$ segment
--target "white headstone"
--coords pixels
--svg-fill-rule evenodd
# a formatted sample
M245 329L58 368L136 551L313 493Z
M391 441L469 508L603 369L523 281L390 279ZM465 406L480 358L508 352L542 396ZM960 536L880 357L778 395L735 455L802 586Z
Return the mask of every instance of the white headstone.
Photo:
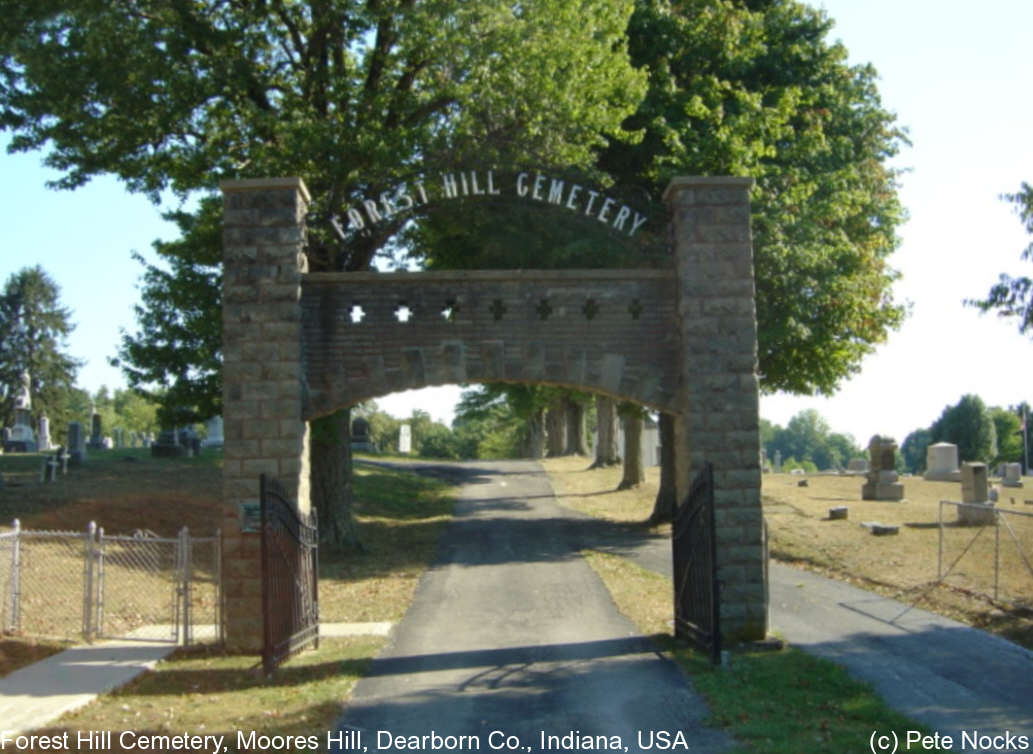
M961 472L959 466L958 445L943 442L929 445L927 449L927 469L923 476L925 480L938 481L961 481Z
M223 420L221 416L215 416L205 421L206 433L206 437L204 443L204 447L221 447L224 445L223 426Z
M1007 463L1005 466L1005 471L1002 484L1007 487L1023 487L1021 475L1021 463Z
M406 454L411 453L411 425L407 424L402 424L399 428L399 439L398 443L399 449L399 453Z
M38 446L38 450L43 451L48 451L52 449L51 439L49 425L49 421L48 416L44 415L39 418Z

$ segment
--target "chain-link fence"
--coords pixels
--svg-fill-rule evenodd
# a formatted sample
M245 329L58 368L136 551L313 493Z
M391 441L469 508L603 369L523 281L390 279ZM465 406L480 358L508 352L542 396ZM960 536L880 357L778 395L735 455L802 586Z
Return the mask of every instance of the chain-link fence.
M939 515L938 581L1022 609L1033 610L1033 512L1010 510L998 504L994 506L946 501L941 501Z
M165 641L188 644L198 641L221 641L221 609L220 537L192 538L185 527L176 538L162 538L149 531L138 531L130 535L108 535L91 523L85 532L24 530L16 519L12 531L0 534L0 598L4 602L0 616L4 630L30 635L67 638L123 638Z

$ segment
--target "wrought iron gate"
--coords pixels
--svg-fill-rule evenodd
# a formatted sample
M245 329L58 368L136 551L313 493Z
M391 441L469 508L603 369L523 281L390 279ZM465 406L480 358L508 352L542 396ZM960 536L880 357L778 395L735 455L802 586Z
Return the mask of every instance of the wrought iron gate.
M315 516L299 516L278 479L262 474L260 478L263 635L263 667L266 674L271 674L284 659L311 643L318 647L318 560L317 555L318 535Z
M707 462L694 479L687 498L677 509L672 530L672 541L675 611L675 636L690 640L709 653L715 663L720 661L719 588L716 563L716 533L714 523L713 466Z

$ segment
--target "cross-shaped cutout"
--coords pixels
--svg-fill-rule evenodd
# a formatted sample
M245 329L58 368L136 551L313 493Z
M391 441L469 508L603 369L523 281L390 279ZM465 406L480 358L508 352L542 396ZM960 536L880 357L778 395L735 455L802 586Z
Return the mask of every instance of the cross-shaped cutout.
M448 300L441 311L441 315L444 320L448 322L454 322L458 313L460 308L457 302L453 300Z
M504 303L501 299L494 299L490 309L495 321L501 320L507 309Z
M599 306L595 299L589 298L582 307L582 312L588 320L592 320L599 311Z
M412 318L414 313L410 307L404 301L400 301L396 306L394 310L394 315L397 321L403 323L409 322Z
M643 311L643 308L638 298L633 299L628 308L628 310L631 315L633 319L637 320Z
M547 299L542 299L536 307L536 311L540 319L544 321L549 317L552 312L552 308Z

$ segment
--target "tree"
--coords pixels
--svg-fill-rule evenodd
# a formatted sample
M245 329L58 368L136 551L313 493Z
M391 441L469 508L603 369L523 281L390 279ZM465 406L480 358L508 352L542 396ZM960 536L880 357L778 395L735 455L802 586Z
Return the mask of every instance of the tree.
M25 268L9 276L0 295L0 387L3 391L0 411L5 427L13 422L14 402L25 374L31 379L29 388L34 422L45 413L56 429L63 427L72 417L68 408L80 362L66 353L66 339L75 326L70 322L71 312L60 305L60 288L39 265Z
M601 395L595 395L598 428L595 461L592 468L613 466L620 462L620 456L617 444L617 413L614 399Z
M157 199L161 191L214 191L221 179L254 176L303 175L313 195L308 252L311 270L362 270L413 217L392 210L385 192L421 171L429 173L469 161L587 164L605 138L628 138L619 124L641 94L643 77L629 66L623 38L631 0L598 0L574 5L561 0L540 0L504 5L487 0L434 3L333 0L257 3L68 0L58 5L0 0L0 127L14 132L13 151L50 148L45 163L65 173L55 184L69 189L107 172ZM183 349L180 361L170 352L181 322L162 318L176 287L148 270L156 297L146 302L139 324L169 331L123 339L122 362L144 384L167 385L164 418L218 406L217 347L201 341ZM348 464L333 426L315 429L311 462L313 476L327 465ZM346 218L369 197L382 197L382 222L350 226L348 245L338 243L332 217ZM350 506L346 490L332 481L349 477L329 470L315 505ZM171 274L206 276L217 245L203 255L182 247L183 264ZM204 205L194 218L198 228L218 213ZM320 420L347 427L348 416Z
M624 433L623 466L622 478L618 485L617 490L623 490L637 487L645 481L645 474L641 444L645 415L645 410L637 404L626 402L622 402L619 407L618 412L623 423Z
M990 407L989 412L994 426L997 443L997 453L992 459L993 464L1022 461L1023 445L1021 426L1022 421L1021 416L1012 410L996 407Z
M927 449L931 442L931 434L929 429L923 428L909 433L901 445L901 456L905 470L914 473L918 473L926 469L927 457Z
M110 361L120 367L130 386L147 399L159 404L158 419L163 427L181 426L204 420L222 413L221 349L222 345L221 314L221 207L219 201L209 198L202 201L196 214L177 210L164 216L178 226L182 238L172 242L154 241L153 248L163 262L163 266L147 264L141 255L134 253L132 257L145 266L140 303L134 306L139 330L133 336L123 330L117 358ZM328 435L334 435L332 428L327 428Z
M600 167L621 183L642 183L657 197L674 175L752 175L757 181L751 198L757 302L761 388L802 393L831 393L902 320L903 308L893 302L890 288L897 275L886 263L897 243L895 232L904 215L896 191L896 172L886 164L906 139L880 102L873 67L847 65L847 50L826 40L832 22L824 12L791 0L682 0L638 0L628 31L633 62L649 71L649 92L625 127L644 133L638 143L613 142L601 153Z
M953 406L947 406L930 428L930 441L934 443L939 442L948 442L958 445L959 461L975 461L990 462L997 454L997 438L993 420L983 401L976 395L966 394Z
M974 306L985 312L996 309L1000 317L1018 318L1020 334L1033 333L1033 279L1028 276L1012 277L1006 274L1001 274L998 282L990 290L986 298L982 300L965 300L967 305ZM1006 194L1003 198L1013 203L1018 214L1028 233L1033 235L1033 186L1024 182L1017 194ZM1022 261L1033 262L1033 242L1021 254Z

